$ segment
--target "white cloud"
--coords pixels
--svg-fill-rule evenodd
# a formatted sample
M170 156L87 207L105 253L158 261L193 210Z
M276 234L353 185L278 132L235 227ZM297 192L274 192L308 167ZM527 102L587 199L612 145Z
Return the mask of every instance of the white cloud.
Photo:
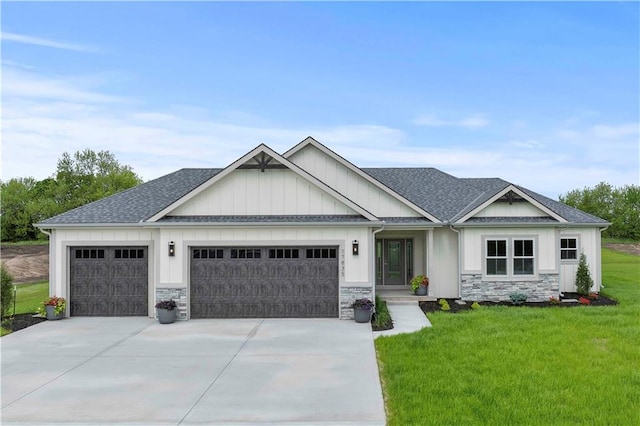
M629 124L615 125L617 126L600 125L592 127L591 131L595 136L603 138L619 138L629 136L637 136L640 132L640 123L627 123Z
M286 124L276 126L266 118L239 111L224 112L214 115L204 108L185 105L165 107L143 107L141 101L110 95L104 91L105 82L94 78L50 78L18 69L3 76L3 178L33 176L40 179L53 175L60 154L87 148L112 151L121 163L129 165L147 181L183 167L225 167L259 144L264 143L281 153L310 135L358 166L411 167L435 167L459 177L499 177L555 198L557 194L607 181L616 186L638 182L638 152L637 133L632 133L630 125L599 123L574 131L575 139L562 139L555 131L537 132L535 138L525 136L492 143L449 141L448 147L433 146L408 133L412 130L372 124L347 124L335 126Z
M84 52L96 52L97 49L88 46L75 44L37 37L27 35L8 32L2 32L0 36L3 41L7 41L33 45L52 48Z
M424 114L413 120L413 124L420 126L433 127L460 127L470 129L480 128L488 126L491 123L481 115L475 115L457 120L444 120L432 114Z

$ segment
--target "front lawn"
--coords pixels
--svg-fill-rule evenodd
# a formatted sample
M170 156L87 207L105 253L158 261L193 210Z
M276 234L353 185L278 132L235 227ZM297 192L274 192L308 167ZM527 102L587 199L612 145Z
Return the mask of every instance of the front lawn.
M15 307L15 315L31 313L36 313L39 306L48 296L49 288L49 283L45 281L28 284L17 284L17 293ZM0 331L0 335L3 336L11 331L3 327ZM13 304L8 311L10 315L13 314ZM7 321L10 319L3 319L3 324Z
M603 249L604 293L620 301L618 306L583 306L572 308L487 307L457 314L438 312L429 315L433 328L407 335L380 337L376 341L389 425L513 424L640 424L640 257Z

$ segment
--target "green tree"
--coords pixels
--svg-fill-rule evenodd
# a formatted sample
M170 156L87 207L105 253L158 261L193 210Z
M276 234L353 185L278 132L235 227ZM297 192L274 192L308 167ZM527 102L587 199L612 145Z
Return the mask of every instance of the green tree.
M13 301L13 278L10 274L6 268L3 262L0 267L0 304L1 308L0 317L3 318L8 313Z
M573 190L558 198L561 202L606 220L612 224L605 232L604 236L619 238L640 239L640 186L632 185L615 188L607 183L603 182L593 187Z
M582 253L579 261L578 268L576 274L576 289L579 294L584 295L588 295L593 285L593 280L592 280L587 262L586 255Z
M33 227L33 223L39 222L45 219L140 184L142 180L133 172L130 166L121 165L109 151L95 152L89 149L77 152L72 156L65 152L58 161L55 176L37 182L34 178L16 178L0 183L2 194L2 202L0 210L0 236L3 241L33 240L44 235Z

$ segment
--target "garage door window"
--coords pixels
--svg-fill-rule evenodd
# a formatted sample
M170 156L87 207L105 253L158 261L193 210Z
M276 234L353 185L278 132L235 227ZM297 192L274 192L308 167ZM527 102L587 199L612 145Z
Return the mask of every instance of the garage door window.
M336 249L332 248L331 249L327 248L317 248L313 249L306 249L306 257L309 259L313 258L320 259L326 259L328 258L335 259L337 254Z
M269 259L280 259L284 258L289 259L293 258L295 259L299 258L299 249L291 249L279 248L277 249L269 249Z
M224 249L193 249L193 259L224 259Z
M261 249L246 249L232 249L230 257L233 259L261 259Z
M104 250L102 249L76 249L75 252L75 258L78 259L104 259Z
M116 249L114 254L114 258L119 259L126 259L130 258L133 259L137 258L141 259L144 258L144 250L142 249Z

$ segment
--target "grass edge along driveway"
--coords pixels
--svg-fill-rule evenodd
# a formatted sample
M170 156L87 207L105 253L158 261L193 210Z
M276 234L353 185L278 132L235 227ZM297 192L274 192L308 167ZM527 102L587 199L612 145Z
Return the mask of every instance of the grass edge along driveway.
M375 339L389 425L468 424L593 424L640 425L640 257L603 249L603 293L618 300L618 306L560 308L492 307L456 314L437 312L428 316L434 327L416 333Z

